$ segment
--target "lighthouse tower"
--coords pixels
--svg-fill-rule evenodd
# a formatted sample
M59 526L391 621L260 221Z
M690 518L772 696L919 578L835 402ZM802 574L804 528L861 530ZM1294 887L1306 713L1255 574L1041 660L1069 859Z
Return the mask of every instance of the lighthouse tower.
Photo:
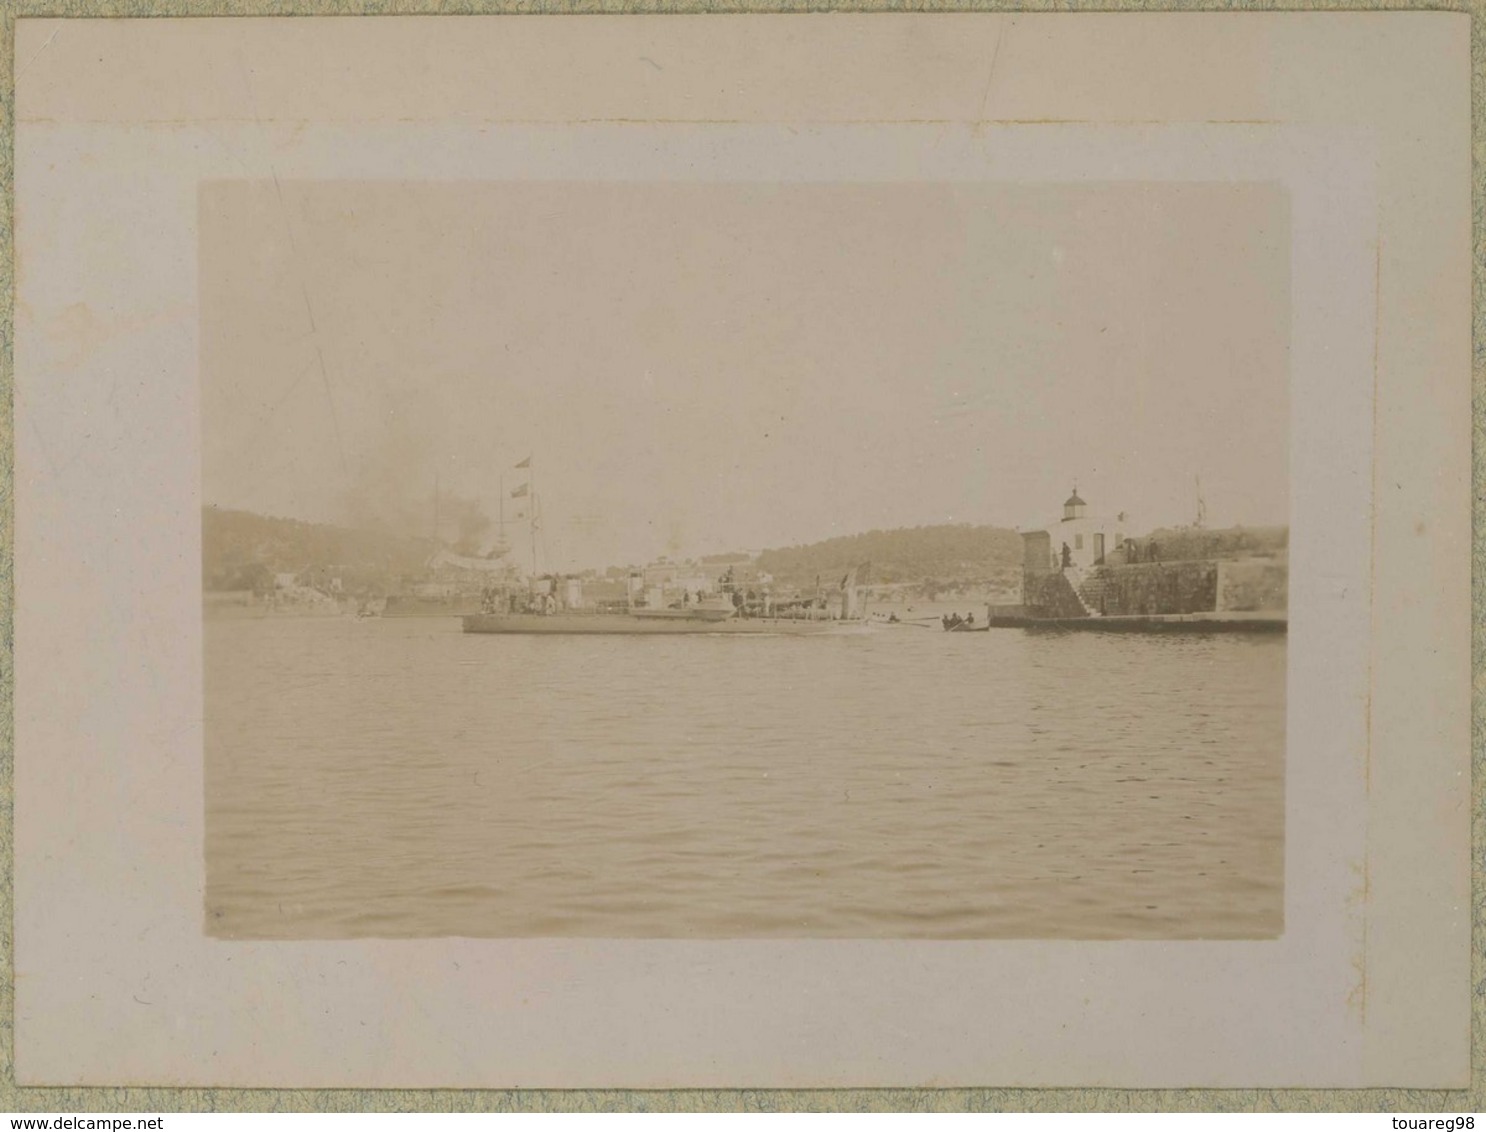
M1063 522L1073 522L1085 518L1087 505L1079 496L1075 485L1069 498L1065 500Z
M1062 521L1050 531L1054 565L1060 567L1064 558L1063 546L1068 547L1068 565L1084 569L1104 564L1106 554L1120 547L1125 537L1124 526L1126 517L1123 513L1113 521L1089 514L1087 502L1081 498L1075 485L1064 505Z

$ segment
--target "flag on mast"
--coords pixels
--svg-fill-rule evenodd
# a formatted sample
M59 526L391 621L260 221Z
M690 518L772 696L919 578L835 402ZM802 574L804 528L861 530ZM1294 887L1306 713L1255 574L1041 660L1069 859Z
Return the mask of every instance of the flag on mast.
M515 469L526 469L530 467L532 457L530 455L515 465Z

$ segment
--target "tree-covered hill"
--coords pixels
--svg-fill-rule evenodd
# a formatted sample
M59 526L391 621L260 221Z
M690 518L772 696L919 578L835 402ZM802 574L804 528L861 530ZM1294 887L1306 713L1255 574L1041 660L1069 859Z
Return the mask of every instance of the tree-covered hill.
M404 575L420 572L433 550L431 541L381 532L264 516L248 512L205 507L202 513L203 582L207 590L235 590L271 588L274 573L297 572L316 567L339 567L357 589L378 589Z
M334 568L350 592L387 592L398 587L399 580L423 573L435 546L430 539L205 507L202 512L203 579L206 590L271 590L275 574ZM1021 540L1013 530L963 524L874 531L807 545L764 551L756 565L786 587L810 588L819 580L834 586L855 564L872 563L866 581L873 586L897 585L923 597L980 589L1004 589L1019 584L1022 555ZM712 556L730 560L742 555Z
M977 587L1002 588L1019 584L1023 554L1021 537L1014 531L998 527L955 524L873 531L802 546L762 551L757 566L786 586L809 587L819 578L835 583L854 565L870 561L869 584L907 584L926 594Z

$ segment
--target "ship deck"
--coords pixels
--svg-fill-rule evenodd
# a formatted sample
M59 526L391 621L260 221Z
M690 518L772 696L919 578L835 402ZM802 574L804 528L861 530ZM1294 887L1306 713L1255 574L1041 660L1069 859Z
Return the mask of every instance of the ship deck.
M720 635L760 634L786 635L822 632L861 623L823 620L756 618L731 618L724 620L634 617L628 614L582 613L547 614L482 614L463 617L463 631L467 633L517 634L635 635L711 634Z

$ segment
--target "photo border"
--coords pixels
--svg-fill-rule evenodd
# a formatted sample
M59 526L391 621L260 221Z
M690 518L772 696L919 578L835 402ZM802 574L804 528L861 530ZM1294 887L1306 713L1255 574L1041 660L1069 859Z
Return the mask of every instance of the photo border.
M651 1109L670 1107L690 1111L700 1107L724 1109L766 1106L770 1108L791 1107L810 1109L821 1107L820 1100L827 1095L833 1099L828 1107L891 1109L907 1103L905 1098L913 1098L912 1107L923 1108L926 1101L931 1107L964 1108L1088 1108L1099 1109L1149 1106L1153 1108L1269 1107L1281 1096L1294 1101L1277 1107L1374 1107L1360 1102L1365 1095L1375 1098L1379 1105L1390 1095L1387 1091L1373 1090L1318 1094L1304 1091L1287 1091L1282 1095L1270 1090L1259 1092L1249 1090L1210 1092L1191 1090L1172 1090L1112 1093L1101 1090L962 1090L834 1091L825 1095L815 1091L771 1092L724 1090L654 1092L640 1093L615 1091L542 1093L532 1092L453 1092L419 1093L438 1107L464 1107L505 1109L567 1107L582 1109L642 1106ZM288 1107L300 1107L297 1101L305 1101L304 1108L377 1108L391 1103L404 1104L409 1094L402 1092L365 1093L291 1091L281 1096L291 1102ZM65 1108L93 1108L105 1097L97 1090L40 1090L37 1099L46 1108L56 1107L64 1094L78 1093L75 1100L66 1101ZM240 1107L235 1104L221 1104L224 1095L217 1090L190 1090L179 1093L180 1103L171 1107ZM163 1094L150 1090L129 1099L123 1106L159 1110ZM241 1107L254 1108L253 1097L280 1096L255 1090L225 1095L248 1102ZM12 1031L6 1029L3 1053L8 1074L13 1072L13 1051L10 1047ZM1445 1107L1460 1107L1460 1093L1440 1092L1438 1100ZM8 493L4 498L6 535L12 532L11 497ZM7 337L4 360L4 379L8 390L11 379L9 341ZM13 439L6 419L5 460L13 460ZM1405 1107L1417 1108L1424 1099L1418 1092L1398 1095L1409 1100ZM463 1097L483 1097L487 1103L468 1105L456 1102ZM1474 814L1480 815L1480 775L1477 775ZM7 208L11 202L11 169L4 169L7 191ZM7 601L3 626L9 636L11 608ZM13 250L7 246L5 267L13 271ZM6 487L12 485L13 465L4 467ZM5 841L7 851L14 852L10 837L13 827L7 825ZM111 1089L106 1095L116 1104L121 1103L120 1095ZM8 784L11 768L8 749L4 767ZM88 14L105 14L101 6L89 6ZM1475 1004L1477 1027L1480 1023L1481 1004L1479 998ZM1476 758L1480 758L1480 733L1478 720ZM11 891L8 885L1 896L9 904ZM1478 1062L1474 1078L1479 1085L1481 1078ZM7 568L12 565L8 560L11 539L7 538ZM482 8L477 11L501 11L498 7ZM410 5L403 11L416 12L419 8ZM1478 918L1481 910L1479 897L1475 906ZM10 1008L10 1001L0 1002L0 1008ZM9 951L10 938L0 940ZM344 1103L349 1098L356 1098L355 1103L348 1105ZM1342 1100L1340 1105L1325 1103L1331 1100ZM210 10L193 6L191 12ZM14 988L8 984L5 989L8 996ZM863 10L861 5L853 5L850 10ZM322 12L325 6L306 10ZM137 14L139 8L131 7L130 14ZM15 12L13 8L8 17L13 22ZM13 131L13 123L7 122L7 129ZM708 10L701 5L692 10ZM7 302L12 292L6 288ZM14 150L7 149L7 160ZM1475 34L1480 35L1478 20ZM662 1098L672 1098L670 1105ZM1475 546L1480 554L1479 539Z

